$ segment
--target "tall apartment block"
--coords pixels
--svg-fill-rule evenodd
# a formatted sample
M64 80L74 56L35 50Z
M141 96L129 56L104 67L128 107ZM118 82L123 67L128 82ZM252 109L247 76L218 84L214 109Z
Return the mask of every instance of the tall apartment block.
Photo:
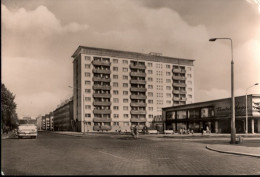
M132 52L98 48L79 46L72 56L73 60L73 103L74 113L73 117L78 127L78 130L82 132L105 131L130 131L132 126L137 126L138 129L142 129L145 126L149 127L155 117L162 116L162 108L166 107L193 103L194 97L194 85L193 64L194 60L167 57L157 53L151 53L147 54Z

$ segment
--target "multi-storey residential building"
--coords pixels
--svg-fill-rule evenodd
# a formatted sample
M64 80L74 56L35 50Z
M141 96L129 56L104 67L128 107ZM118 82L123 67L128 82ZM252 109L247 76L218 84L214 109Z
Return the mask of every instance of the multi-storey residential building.
M45 114L45 116L42 116L42 130L53 130L53 112L48 113L50 114Z
M192 103L194 98L194 92L193 83L194 85L193 64L194 60L168 57L155 53L146 54L140 53L88 47L79 46L72 56L73 58L74 100L74 119L78 124L80 131L84 131L83 127L89 131L114 131L118 130L125 131L130 131L132 126L137 126L140 130L145 126L149 127L155 117L162 116L162 107Z

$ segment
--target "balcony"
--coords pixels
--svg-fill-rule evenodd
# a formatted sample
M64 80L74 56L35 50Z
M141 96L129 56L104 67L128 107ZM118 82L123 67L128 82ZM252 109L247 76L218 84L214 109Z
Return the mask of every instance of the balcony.
M186 84L184 83L173 83L173 87L186 87Z
M146 99L148 97L145 95L131 95L130 98L133 99Z
M175 94L180 94L180 90L173 90L172 93Z
M173 76L172 79L175 80L186 80L186 77L177 76Z
M129 113L134 114L146 114L146 111L144 110L131 110L131 112Z
M101 89L102 90L111 90L111 86L103 85L94 85L93 88L95 90Z
M111 122L111 118L104 118L94 117L93 122Z
M180 90L180 94L185 94L188 93L184 90Z
M101 131L99 130L103 131L101 130L106 131L113 129L112 128L112 127L108 125L104 125L102 126L93 126L93 130L96 131Z
M148 90L146 88L142 88L132 87L130 89L131 92L146 92Z
M131 118L130 121L133 122L146 122L146 118Z
M93 71L92 69L93 73L97 73L106 74L111 74L111 71L110 70L100 69L93 69Z
M138 72L130 72L130 76L135 76L142 77L146 77L146 73Z
M133 101L130 105L130 106L135 107L146 107L148 105L145 103L133 103Z
M130 83L133 84L144 84L145 86L146 82L145 80L131 80Z
M111 80L112 79L108 78L94 77L93 76L93 81L107 82L111 82Z
M93 96L95 98L111 98L111 94L103 93L94 93Z
M173 72L174 73L185 73L187 71L184 69L175 69L174 67Z
M111 102L98 101L94 101L93 104L95 106L111 106Z
M136 64L132 64L131 62L130 67L130 68L137 69L146 69L146 66L144 65Z
M95 114L111 114L111 110L101 109L94 109L93 112Z
M183 97L180 97L180 101L187 101L187 98Z
M98 66L109 66L112 64L109 62L104 61L94 60L92 63L93 65Z

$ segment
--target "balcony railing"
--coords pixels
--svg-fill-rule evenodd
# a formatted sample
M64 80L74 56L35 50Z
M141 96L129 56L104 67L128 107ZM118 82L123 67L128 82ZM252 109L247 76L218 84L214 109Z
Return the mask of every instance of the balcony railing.
M111 118L104 118L94 117L93 122L111 122Z
M184 69L179 69L173 68L173 73L185 73L187 71Z
M108 78L94 77L93 76L93 81L97 81L106 82L111 82L111 80L112 79Z
M130 106L135 107L146 107L148 105L145 103L133 103L133 101L130 105Z
M99 89L104 90L111 90L111 86L101 85L94 85L93 88L95 90Z
M95 98L111 98L111 94L103 93L94 93L93 96Z
M144 110L131 110L131 112L129 113L134 114L146 114L146 111Z
M133 122L146 122L146 118L131 118L130 121Z
M133 84L144 84L145 86L146 82L145 80L131 80L130 83Z
M146 69L146 66L145 65L135 64L137 65L133 64L130 64L130 68L137 69Z
M186 84L184 83L173 83L173 87L186 87Z
M133 99L146 99L148 97L145 95L131 95L130 98Z
M109 62L96 60L93 60L92 64L98 66L109 66L112 64Z
M93 112L95 114L111 114L111 110L101 109L94 109Z
M148 90L146 88L142 88L132 87L130 89L131 92L146 92Z
M177 76L173 76L172 79L175 80L186 80L186 77Z
M94 101L93 104L95 106L111 106L111 102L99 101Z
M92 69L93 73L98 73L107 74L111 74L111 71L110 70L100 69L93 69L93 71Z
M146 77L146 73L138 72L130 72L130 76L135 76L142 77Z

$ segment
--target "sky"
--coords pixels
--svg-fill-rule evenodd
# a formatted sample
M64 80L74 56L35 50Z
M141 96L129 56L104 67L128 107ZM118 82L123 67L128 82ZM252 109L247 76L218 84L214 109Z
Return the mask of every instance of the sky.
M260 83L260 0L254 0L117 0L33 0L1 0L1 7L2 12L1 19L1 36L2 50L1 63L2 81L10 91L14 93L18 116L35 116L47 114L55 109L63 101L72 96L72 89L67 86L73 85L73 74L72 55L79 45L145 53L157 52L167 56L179 58L194 59L194 101L198 102L231 97L231 46L229 40L218 40L214 42L209 42L209 38L218 37L225 37L232 38L233 46L235 96L245 95L246 89L256 83ZM260 94L260 85L249 89L247 94Z

